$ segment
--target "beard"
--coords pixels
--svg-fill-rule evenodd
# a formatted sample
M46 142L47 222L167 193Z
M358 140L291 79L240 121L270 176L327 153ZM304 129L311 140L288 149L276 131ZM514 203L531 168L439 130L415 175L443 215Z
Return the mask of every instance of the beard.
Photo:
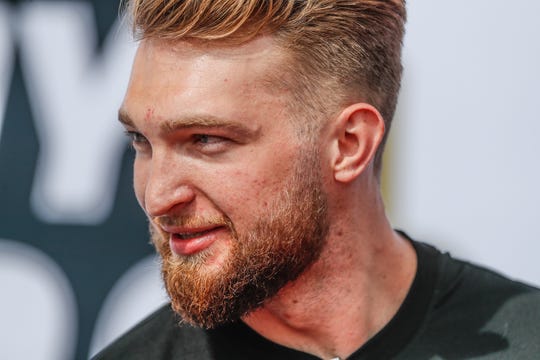
M223 226L227 229L231 237L230 246L226 259L218 269L208 269L206 262L212 255L213 247L222 250L217 243L195 255L182 257L172 254L167 240L150 226L152 239L162 258L162 273L166 289L170 297L173 310L187 323L206 328L214 328L220 325L237 320L259 307L268 299L272 298L286 284L296 279L318 259L324 247L329 226L327 216L327 206L326 197L322 190L321 178L316 153L311 151L311 156L298 161L289 179L285 184L283 190L270 203L268 207L255 218L248 231L238 233L232 221L223 214L221 218L202 219L192 216L156 219L176 223L210 223Z

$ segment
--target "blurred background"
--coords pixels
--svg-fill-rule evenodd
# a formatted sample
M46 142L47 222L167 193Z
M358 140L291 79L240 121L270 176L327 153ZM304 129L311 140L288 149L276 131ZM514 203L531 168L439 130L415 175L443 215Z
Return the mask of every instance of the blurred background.
M132 155L116 118L136 46L122 22L117 19L118 0L68 1L0 1L0 340L0 359L85 360L167 300L160 283L158 262L147 239L146 221L132 195ZM536 285L540 284L540 267L537 261L540 251L540 160L540 88L540 2L533 0L457 0L451 1L416 0L408 2L409 15L403 61L405 69L402 90L385 164L384 191L392 223L418 240L429 242L452 254L495 269L511 277Z

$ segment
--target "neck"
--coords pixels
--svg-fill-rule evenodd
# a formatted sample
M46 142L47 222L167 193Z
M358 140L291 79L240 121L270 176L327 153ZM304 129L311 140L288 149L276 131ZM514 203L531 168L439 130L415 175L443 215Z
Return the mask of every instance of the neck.
M416 257L411 244L394 232L386 219L382 207L371 207L371 214L367 212L355 217L353 221L342 216L340 221L334 221L327 240L327 244L320 258L296 280L287 285L273 298L268 301L261 307L242 319L245 323L260 334L273 342L317 356L323 359L346 358L365 343L386 325L396 313L404 299L413 280L416 269Z

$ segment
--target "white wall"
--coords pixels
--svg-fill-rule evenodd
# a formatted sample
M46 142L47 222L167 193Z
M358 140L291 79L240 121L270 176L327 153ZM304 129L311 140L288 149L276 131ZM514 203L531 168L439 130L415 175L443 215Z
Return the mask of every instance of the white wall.
M540 2L533 0L457 0L449 1L415 0L408 3L409 18L404 53L405 75L395 127L392 164L396 165L387 176L391 179L393 197L390 202L394 224L407 230L414 236L439 245L455 254L498 269L513 277L540 285L540 269L537 258L540 251L540 160L540 118L538 107L540 100Z

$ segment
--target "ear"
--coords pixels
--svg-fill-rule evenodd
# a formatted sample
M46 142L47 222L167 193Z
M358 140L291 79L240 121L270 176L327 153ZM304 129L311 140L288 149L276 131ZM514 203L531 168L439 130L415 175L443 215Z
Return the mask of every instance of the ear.
M371 105L363 103L358 103L350 106L343 110L338 116L335 121L335 129L332 148L333 152L332 156L334 176L335 180L340 182L347 183L353 181L371 164L385 131L385 127L383 119L379 112Z

